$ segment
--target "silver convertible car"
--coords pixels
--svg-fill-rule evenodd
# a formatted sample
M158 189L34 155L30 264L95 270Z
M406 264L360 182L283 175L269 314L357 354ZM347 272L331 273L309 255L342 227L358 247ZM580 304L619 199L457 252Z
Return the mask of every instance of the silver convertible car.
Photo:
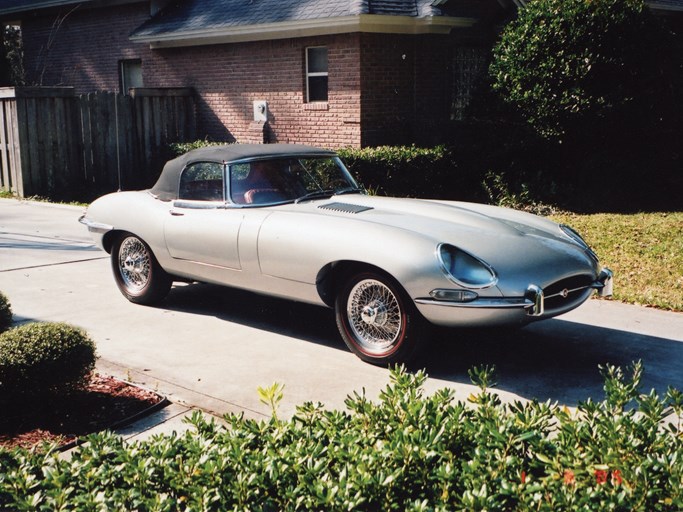
M420 346L430 324L454 327L504 325L522 325L568 312L586 301L596 289L603 296L611 294L612 276L580 236L570 228L530 214L487 205L445 201L381 197L365 194L334 152L301 145L271 144L215 146L194 150L167 163L155 185L150 190L112 193L94 201L80 221L88 227L98 245L110 254L114 278L123 295L132 302L149 305L160 301L168 294L174 280L213 283L334 308L339 331L348 348L366 362L385 364L408 360Z

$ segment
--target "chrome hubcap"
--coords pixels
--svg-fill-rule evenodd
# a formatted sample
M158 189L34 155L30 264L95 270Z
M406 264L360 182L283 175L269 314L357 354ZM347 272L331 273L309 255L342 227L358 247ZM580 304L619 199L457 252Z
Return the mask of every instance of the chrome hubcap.
M145 287L149 281L151 273L151 262L149 253L143 243L138 239L134 237L128 237L122 243L119 252L119 266L120 274L127 288L132 291L138 291Z
M361 281L354 286L350 292L347 304L347 314L350 326L357 340L364 350L373 353L382 353L392 348L399 338L402 330L402 314L399 301L392 291L380 281L372 279L367 279Z
M373 303L363 306L361 313L361 320L367 324L381 326L385 325L388 319L386 307L384 304L378 301L373 301Z

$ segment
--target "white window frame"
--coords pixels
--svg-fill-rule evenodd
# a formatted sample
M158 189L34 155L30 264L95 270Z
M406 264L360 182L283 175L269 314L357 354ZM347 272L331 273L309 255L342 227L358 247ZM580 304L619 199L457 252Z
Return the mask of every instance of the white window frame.
M311 100L310 95L310 78L317 77L328 77L327 95L329 99L329 71L319 72L309 72L309 50L316 49L324 48L326 50L328 59L328 71L329 69L329 54L327 46L316 46L312 47L306 47L305 55L306 57L306 103L326 103L328 100Z

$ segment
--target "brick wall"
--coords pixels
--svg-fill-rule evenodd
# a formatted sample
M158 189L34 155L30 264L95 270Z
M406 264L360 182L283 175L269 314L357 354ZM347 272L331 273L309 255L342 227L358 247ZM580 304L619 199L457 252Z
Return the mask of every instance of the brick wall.
M119 6L107 10L101 9L64 8L60 11L54 11L43 17L29 17L22 21L26 71L29 82L35 85L57 85L74 86L78 92L90 92L102 90L119 91L119 61L123 59L149 59L150 52L147 46L134 44L127 39L131 32L149 18L149 6L147 1L138 4Z
M166 49L154 51L149 61L143 63L145 84L153 87L184 86L194 87L199 97L200 122L208 136L220 140L250 141L254 134L250 129L253 119L253 100L264 100L268 101L269 121L266 135L269 142L305 143L329 147L356 146L360 144L360 120L358 47L356 34L313 38L305 38L198 47ZM305 49L310 46L324 46L328 48L329 70L329 101L325 104L305 104Z

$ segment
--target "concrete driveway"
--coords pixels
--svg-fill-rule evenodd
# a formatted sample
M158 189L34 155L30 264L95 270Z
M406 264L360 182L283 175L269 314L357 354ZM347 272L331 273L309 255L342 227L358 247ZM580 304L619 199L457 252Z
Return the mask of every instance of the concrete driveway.
M97 343L100 370L159 390L175 402L195 406L214 413L242 412L251 417L266 416L269 410L258 401L257 387L279 382L286 386L280 412L284 417L305 401L321 402L331 408L341 408L348 393L365 390L368 397L375 398L388 381L388 371L362 362L348 351L338 335L332 311L205 284L177 285L159 308L130 304L118 291L112 278L108 256L92 245L86 229L77 222L83 208L4 199L0 201L0 290L10 299L16 322L63 321L85 328ZM644 391L654 388L663 393L670 384L683 390L683 315L606 301L592 300L572 313L516 331L437 331L431 346L413 366L428 371L427 391L450 386L463 401L474 389L467 376L467 369L476 364L495 364L498 370L499 392L504 399L548 399L572 406L589 396L598 399L603 396L598 364L611 363L624 366L640 358L645 364Z

